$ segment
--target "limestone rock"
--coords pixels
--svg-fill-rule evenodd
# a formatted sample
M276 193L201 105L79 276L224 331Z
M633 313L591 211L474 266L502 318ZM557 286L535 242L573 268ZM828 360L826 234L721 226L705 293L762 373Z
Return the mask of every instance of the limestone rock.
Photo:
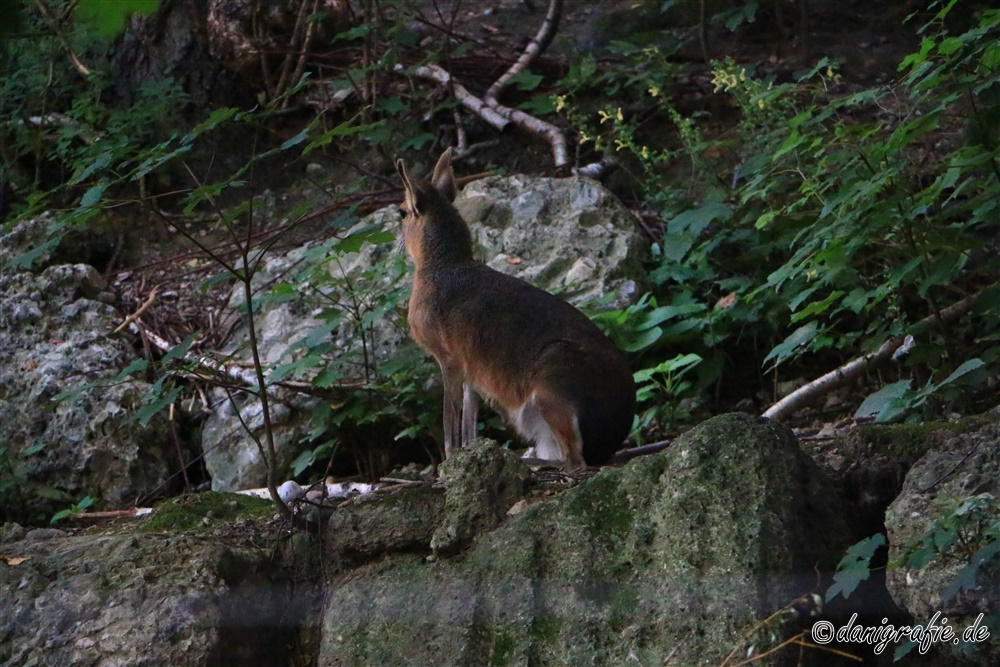
M179 667L230 664L290 664L287 656L302 614L308 609L309 598L300 589L298 602L289 581L276 569L271 544L250 545L250 541L206 535L123 534L60 536L34 540L26 539L0 544L5 559L0 559L0 661L4 667L26 666L125 665L143 666L168 665Z
M164 416L153 417L146 425L130 419L150 385L138 380L113 382L121 370L137 358L127 333L111 334L121 319L112 307L95 299L106 285L95 269L87 264L54 265L37 273L26 271L4 271L0 276L0 442L12 480L0 478L0 518L37 522L88 494L100 499L99 506L106 509L123 508L160 488L177 466L176 449L168 439L169 429ZM0 245L20 234L13 232Z
M598 182L582 177L555 179L516 175L508 177L492 177L473 182L465 187L454 204L469 224L480 250L480 259L496 270L524 279L575 304L583 304L611 294L614 307L626 307L638 297L636 279L641 273L638 263L646 251L644 242L631 215L619 201Z
M501 523L507 512L523 495L527 469L515 453L498 445L495 441L477 438L466 448L458 449L439 466L439 474L446 487L443 521L433 535L430 546L437 554L449 554L461 549L477 535L490 531Z
M833 568L850 540L839 500L823 473L801 452L789 430L742 414L712 419L677 440L669 450L602 473L552 499L531 505L476 541L460 557L429 562L415 555L397 554L352 571L332 582L322 627L319 665L467 665L471 664L596 665L655 664L716 665L742 643L745 630L816 585L816 570Z
M891 567L886 573L886 585L894 600L914 617L914 624L926 624L938 612L959 635L982 614L992 636L996 619L1000 613L1000 571L995 564L981 567L975 579L975 586L952 595L945 596L974 552L987 546L991 540L981 528L984 521L995 521L1000 507L1000 421L995 420L976 431L953 436L921 457L907 473L900 493L887 510L885 521L890 548L889 561L896 562L909 548L920 548L929 534L937 531L942 537L947 531L935 528L935 522L943 518L953 524L965 523L961 540L952 543L922 567ZM1000 659L996 641L957 644L936 642L935 665L972 665L997 664Z

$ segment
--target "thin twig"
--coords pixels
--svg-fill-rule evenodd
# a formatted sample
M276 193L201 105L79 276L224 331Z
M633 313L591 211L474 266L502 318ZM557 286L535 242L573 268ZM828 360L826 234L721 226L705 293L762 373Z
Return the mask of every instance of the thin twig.
M137 311L127 317L112 333L118 333L124 329L130 324L138 320L139 317L154 303L158 293L157 289L154 288L145 302L141 305Z
M36 0L36 5L40 12L62 43L74 67L85 77L90 77L90 69L81 62L71 44L68 38L61 28L60 23L52 11L43 0Z

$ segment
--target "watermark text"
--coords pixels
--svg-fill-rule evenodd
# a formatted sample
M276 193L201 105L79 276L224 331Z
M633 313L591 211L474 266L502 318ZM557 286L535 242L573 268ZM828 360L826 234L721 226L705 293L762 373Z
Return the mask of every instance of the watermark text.
M862 643L873 645L876 654L881 654L887 646L909 641L915 644L919 653L924 654L936 643L950 642L956 645L963 643L977 643L985 641L990 637L989 628L983 624L984 614L980 613L973 623L963 628L956 628L950 625L947 618L941 616L941 612L937 612L927 623L921 624L896 626L889 623L887 618L882 619L881 625L865 626L857 623L857 613L853 614L847 624L838 628L828 621L822 620L818 621L812 626L811 637L818 644L825 645L835 641L842 643Z

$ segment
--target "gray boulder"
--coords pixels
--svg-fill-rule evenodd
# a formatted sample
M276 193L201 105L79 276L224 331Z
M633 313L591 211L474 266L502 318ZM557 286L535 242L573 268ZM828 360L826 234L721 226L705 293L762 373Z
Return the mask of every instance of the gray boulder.
M247 538L248 530L255 535L268 530L260 520L227 518L228 526L218 533L211 530L213 512L205 513L200 533L161 528L154 533L111 531L74 536L51 530L22 531L9 524L0 531L0 663L4 667L66 666L177 666L293 664L289 657L303 615L311 607L310 587L295 590L288 571L282 571L272 543ZM297 556L300 566L309 562L307 549ZM270 514L268 502L256 501Z
M161 488L177 464L175 449L168 439L169 427L164 416L154 417L145 426L130 419L150 385L140 381L113 382L121 370L137 358L127 334L112 334L121 317L104 301L105 282L93 267L83 264L49 266L39 273L7 270L0 275L0 445L4 460L0 470L0 518L39 521L88 494L99 499L98 507L109 509L125 507ZM13 247L31 238L21 226L0 240L7 260L18 253Z
M416 554L398 553L347 573L332 583L323 621L318 665L522 665L720 664L732 650L748 651L748 641L759 651L768 647L743 633L816 585L816 568L830 570L850 541L840 502L825 476L799 449L788 429L741 414L712 419L679 439L664 453L637 459L621 469L610 469L551 499L534 503L479 539L460 557L429 562ZM780 657L763 664L782 664Z
M904 566L890 567L886 574L886 585L895 602L912 615L914 624L925 624L938 615L937 625L943 617L959 638L958 642L935 642L931 649L937 652L934 665L982 665L1000 663L1000 649L995 641L961 641L962 630L974 625L981 614L980 626L987 626L991 635L995 633L995 621L1000 613L1000 573L995 554L978 567L970 566L978 554L996 546L996 534L984 529L1000 515L1000 422L994 415L990 422L971 432L955 434L923 455L907 473L900 493L887 510L885 520L889 544L889 563L895 563L915 550L929 552L926 564L910 561Z

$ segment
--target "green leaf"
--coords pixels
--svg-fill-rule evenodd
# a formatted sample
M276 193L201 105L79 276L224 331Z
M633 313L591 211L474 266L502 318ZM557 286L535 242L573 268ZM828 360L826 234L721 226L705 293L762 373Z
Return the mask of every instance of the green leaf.
M165 364L176 359L181 361L185 356L193 343L197 335L197 332L192 332L179 344L174 347L163 356L162 361Z
M40 441L26 447L23 451L23 454L25 457L32 456L37 453L42 451L48 447L48 442Z
M344 373L339 369L332 366L328 366L313 379L311 384L317 388L330 388L345 377Z
M954 578L941 593L941 604L946 605L959 593L964 590L972 590L976 588L976 577L982 566L993 562L1000 552L1000 541L994 541L977 550L973 555L968 563L961 568Z
M947 37L938 44L938 52L942 55L948 56L953 54L962 48L965 43L963 39L959 37Z
M868 419L875 416L877 422L885 422L901 414L910 407L910 402L905 398L910 392L911 380L906 379L887 385L867 397L858 408L854 415L856 419Z
M507 82L513 84L521 91L531 91L537 88L544 78L542 75L535 74L526 69L512 77Z
M718 200L708 200L696 208L687 210L676 216L668 222L667 229L663 242L663 256L666 261L681 262L697 241L702 232L713 222L717 220L725 221L731 218L732 210L730 206Z
M102 179L98 184L93 186L87 190L81 198L80 205L83 208L89 208L94 206L101 200L103 193L110 183L106 179Z
M841 595L846 599L854 592L859 584L868 579L871 573L870 564L872 558L878 549L885 544L885 536L881 534L876 534L857 543L849 548L846 555L842 558L833 577L833 582L826 592L825 597L826 603L834 599L837 595Z
M405 141L400 146L400 150L404 151L409 150L419 150L434 140L434 135L430 133L418 133Z
M115 156L114 152L109 150L102 153L85 167L77 172L69 181L69 184L75 184L83 182L96 172L106 168L111 161Z
M369 23L361 23L345 31L339 33L333 37L332 42L343 41L352 41L365 36L373 29L374 25Z
M144 427L148 425L149 421L158 413L175 402L180 394L182 387L175 387L165 394L159 394L148 403L144 405L131 416L129 419L137 421Z
M962 364L956 369L944 380L934 386L935 389L945 386L957 380L963 376L984 366L985 364L981 359L975 358L967 361Z
M182 139L182 143L186 144L190 143L201 134L206 131L214 129L220 125L234 118L239 112L237 108L228 107L214 110L207 119L198 125Z
M783 341L772 349L764 359L762 364L767 364L771 359L775 359L775 367L791 356L798 348L807 344L817 336L818 332L818 321L812 321L798 328Z
M35 491L35 494L44 499L53 500L63 502L69 501L72 498L69 493L64 490L53 487L41 487Z
M144 359L136 359L123 369L119 373L112 382L116 384L121 382L131 375L143 372L148 368L149 362Z
M315 456L313 451L309 450L301 453L292 463L292 473L293 477L296 477L309 467L315 463Z
M330 144L335 139L341 137L353 136L358 134L371 133L379 129L384 125L383 121L369 124L355 125L353 118L343 122L319 135L318 137L305 146L302 152L303 156L308 154L314 150Z
M619 342L622 349L627 352L637 352L649 347L659 340L663 333L662 329L658 327L654 327L641 331L632 332L624 336Z
M301 143L307 139L309 135L309 131L307 127L294 136L284 141L280 146L280 150L285 150Z

